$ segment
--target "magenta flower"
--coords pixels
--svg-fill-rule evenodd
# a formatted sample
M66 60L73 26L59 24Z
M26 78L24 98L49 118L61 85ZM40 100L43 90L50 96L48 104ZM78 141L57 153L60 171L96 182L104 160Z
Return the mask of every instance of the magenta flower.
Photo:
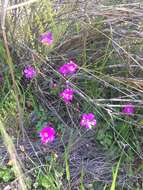
M67 74L71 74L75 73L78 67L78 65L72 61L69 61L69 62L60 67L59 71L62 75L66 76Z
M61 94L60 92L60 97L62 97L65 103L70 103L72 101L73 97L74 90L72 89L67 89L69 88L65 89Z
M55 135L56 133L54 128L52 127L50 126L52 125L47 125L40 131L41 143L43 144L47 144L45 143L51 142L55 139Z
M27 68L26 66L23 72L23 73L25 77L25 78L30 79L34 78L36 76L36 72L35 68L31 66L27 66Z
M131 115L134 114L135 110L135 109L134 105L130 103L131 104L124 105L122 111L123 113L127 115Z
M51 32L46 32L48 33L44 33L40 35L39 40L40 42L47 45L51 45L53 42L53 36Z
M94 126L96 126L96 122L97 124L95 117L93 113L85 114L86 113L82 114L82 118L80 122L80 125L83 126L84 126L88 129L90 129Z

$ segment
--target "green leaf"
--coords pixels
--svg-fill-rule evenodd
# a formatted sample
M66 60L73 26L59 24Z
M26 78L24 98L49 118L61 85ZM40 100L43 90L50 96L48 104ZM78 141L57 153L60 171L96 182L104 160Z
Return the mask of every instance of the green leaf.
M49 188L50 188L49 180L48 180L47 176L42 176L40 180L40 184L44 187L48 189Z
M116 167L115 173L113 170L113 177L112 184L110 190L115 190L116 186L116 182L119 168L121 160L121 158L120 158ZM122 157L122 156L121 155L121 157Z

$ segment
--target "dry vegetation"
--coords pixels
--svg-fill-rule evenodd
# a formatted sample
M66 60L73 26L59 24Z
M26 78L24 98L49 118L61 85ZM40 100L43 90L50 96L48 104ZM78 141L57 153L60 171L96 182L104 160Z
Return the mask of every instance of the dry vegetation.
M142 54L143 48L143 2L139 1L135 1L117 0L113 1L93 0L76 0L72 1L48 0L11 1L3 0L1 11L0 50L0 70L3 74L4 80L0 87L0 127L1 135L0 156L1 160L0 175L0 188L6 190L26 190L40 190L44 189L53 190L63 189L64 190L74 190L78 189L83 190L119 190L126 190L130 189L137 190L142 190L143 164L142 146L143 104L143 58ZM73 104L66 106L59 97L60 90L63 89L66 79L57 72L58 68L69 59L76 60L80 69L76 74L68 79L72 88L78 90L79 94L75 96ZM57 130L57 136L54 142L50 144L42 145L37 133L37 128L42 126L47 120L54 123ZM80 117L83 112L91 112L95 113L97 120L97 127L89 132L79 126ZM51 30L54 36L54 43L50 49L38 42L38 38L41 33ZM31 83L22 76L22 70L27 65L34 65L38 72L38 76ZM122 106L128 102L134 104L136 112L132 117L124 116L121 110ZM115 170L118 170L117 179L115 178ZM12 172L12 178L8 177L10 172ZM55 88L50 87L54 84L56 84ZM115 166L120 163L119 169ZM113 183L117 184L115 189Z

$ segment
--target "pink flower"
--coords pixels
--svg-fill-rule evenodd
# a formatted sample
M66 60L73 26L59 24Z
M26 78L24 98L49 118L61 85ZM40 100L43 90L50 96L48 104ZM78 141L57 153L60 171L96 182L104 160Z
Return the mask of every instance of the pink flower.
M47 125L40 131L41 143L43 144L47 144L45 143L52 142L55 138L55 133L56 133L54 128L52 127L50 126L52 125Z
M31 79L35 77L36 76L36 72L35 68L31 66L27 66L27 68L26 66L23 72L24 76L28 79Z
M85 114L86 113L82 114L82 118L80 122L80 125L83 126L84 126L88 129L90 129L94 126L96 126L96 122L97 124L95 117L93 113Z
M72 102L74 90L72 89L67 89L69 88L65 89L61 94L60 92L60 97L62 97L64 99L65 103L70 103L71 100Z
M130 103L131 104L124 105L122 111L123 113L127 115L131 115L134 114L135 110L135 109L134 105Z
M53 42L53 36L51 32L46 32L48 33L44 33L40 35L39 40L40 42L47 45L51 45Z
M75 73L78 67L78 65L72 61L69 61L69 62L60 67L59 71L63 76L64 74L64 76L68 74L72 74Z

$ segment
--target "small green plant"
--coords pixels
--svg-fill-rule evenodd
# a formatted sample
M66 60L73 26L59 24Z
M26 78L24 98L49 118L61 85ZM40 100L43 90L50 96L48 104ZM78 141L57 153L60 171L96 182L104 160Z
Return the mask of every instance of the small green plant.
M56 180L52 174L50 173L46 175L40 175L38 181L39 186L40 186L47 190L51 189L52 190L60 190L59 185L58 185Z
M2 182L6 182L4 183L9 182L13 180L14 180L15 176L14 175L13 169L11 167L1 166L0 169L0 181Z
M41 188L47 190L60 190L62 185L63 169L64 168L60 167L59 163L57 161L57 157L56 153L52 152L46 159L47 159L47 164L45 165L44 172L40 171L42 170L37 170L36 173L37 178L36 179L37 189Z
M112 145L114 141L112 132L111 131L111 130L100 129L97 134L97 137L96 138L100 143L101 144L106 148L104 149L109 149L111 145Z

